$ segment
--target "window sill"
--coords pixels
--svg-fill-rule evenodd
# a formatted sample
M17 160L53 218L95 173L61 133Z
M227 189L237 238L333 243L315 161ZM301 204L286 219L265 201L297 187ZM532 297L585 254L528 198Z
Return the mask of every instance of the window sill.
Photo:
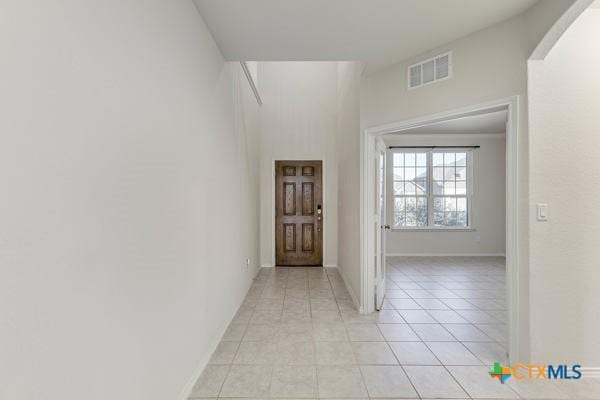
M449 228L445 227L441 228L436 228L428 227L426 228L392 228L391 231L394 232L474 232L477 230L473 228Z

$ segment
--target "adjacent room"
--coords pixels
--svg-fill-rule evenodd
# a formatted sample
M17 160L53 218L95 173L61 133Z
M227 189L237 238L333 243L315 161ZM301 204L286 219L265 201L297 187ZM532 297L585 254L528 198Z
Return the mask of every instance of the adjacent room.
M408 129L383 136L381 140L385 154L384 228L382 232L387 263L384 296L379 309L396 309L406 322L425 340L421 354L425 358L435 354L443 365L480 365L481 361L489 365L491 358L505 362L508 354L505 250L506 246L506 146L507 109L470 115ZM446 331L456 338L456 342L437 343L426 340L447 340L451 338Z

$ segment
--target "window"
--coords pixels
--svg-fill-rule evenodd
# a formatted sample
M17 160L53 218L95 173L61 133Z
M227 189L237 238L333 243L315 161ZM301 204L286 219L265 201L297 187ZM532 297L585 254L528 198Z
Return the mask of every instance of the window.
M446 149L408 149L394 149L392 160L393 227L397 229L415 229L440 228L463 229L470 227L470 211L472 187L471 170L472 151L465 149L454 150Z

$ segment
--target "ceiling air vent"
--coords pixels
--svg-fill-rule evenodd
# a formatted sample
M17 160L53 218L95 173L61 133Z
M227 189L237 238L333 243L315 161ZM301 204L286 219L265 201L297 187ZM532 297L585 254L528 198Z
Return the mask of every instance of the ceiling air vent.
M411 89L426 85L442 80L450 78L452 70L452 56L451 52L448 52L412 65L408 67L408 88Z

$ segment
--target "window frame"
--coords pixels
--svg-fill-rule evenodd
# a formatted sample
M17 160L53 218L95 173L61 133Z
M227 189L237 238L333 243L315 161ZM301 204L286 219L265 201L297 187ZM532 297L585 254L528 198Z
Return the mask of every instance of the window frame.
M473 159L474 149L471 147L461 147L453 146L449 147L439 146L414 146L416 147L388 148L387 165L387 199L388 205L386 206L387 216L387 221L392 231L400 232L415 231L421 232L426 231L475 231L473 218L474 198ZM398 197L408 197L394 194L394 154L401 153L414 153L416 152L425 152L427 159L427 195L425 196L427 204L427 226L412 226L402 227L394 224L395 216L395 199ZM460 153L463 152L467 154L466 167L466 184L467 186L466 195L437 195L433 193L433 153L445 153L446 152ZM467 208L467 226L434 226L434 210L433 206L435 197L455 197L466 198Z

